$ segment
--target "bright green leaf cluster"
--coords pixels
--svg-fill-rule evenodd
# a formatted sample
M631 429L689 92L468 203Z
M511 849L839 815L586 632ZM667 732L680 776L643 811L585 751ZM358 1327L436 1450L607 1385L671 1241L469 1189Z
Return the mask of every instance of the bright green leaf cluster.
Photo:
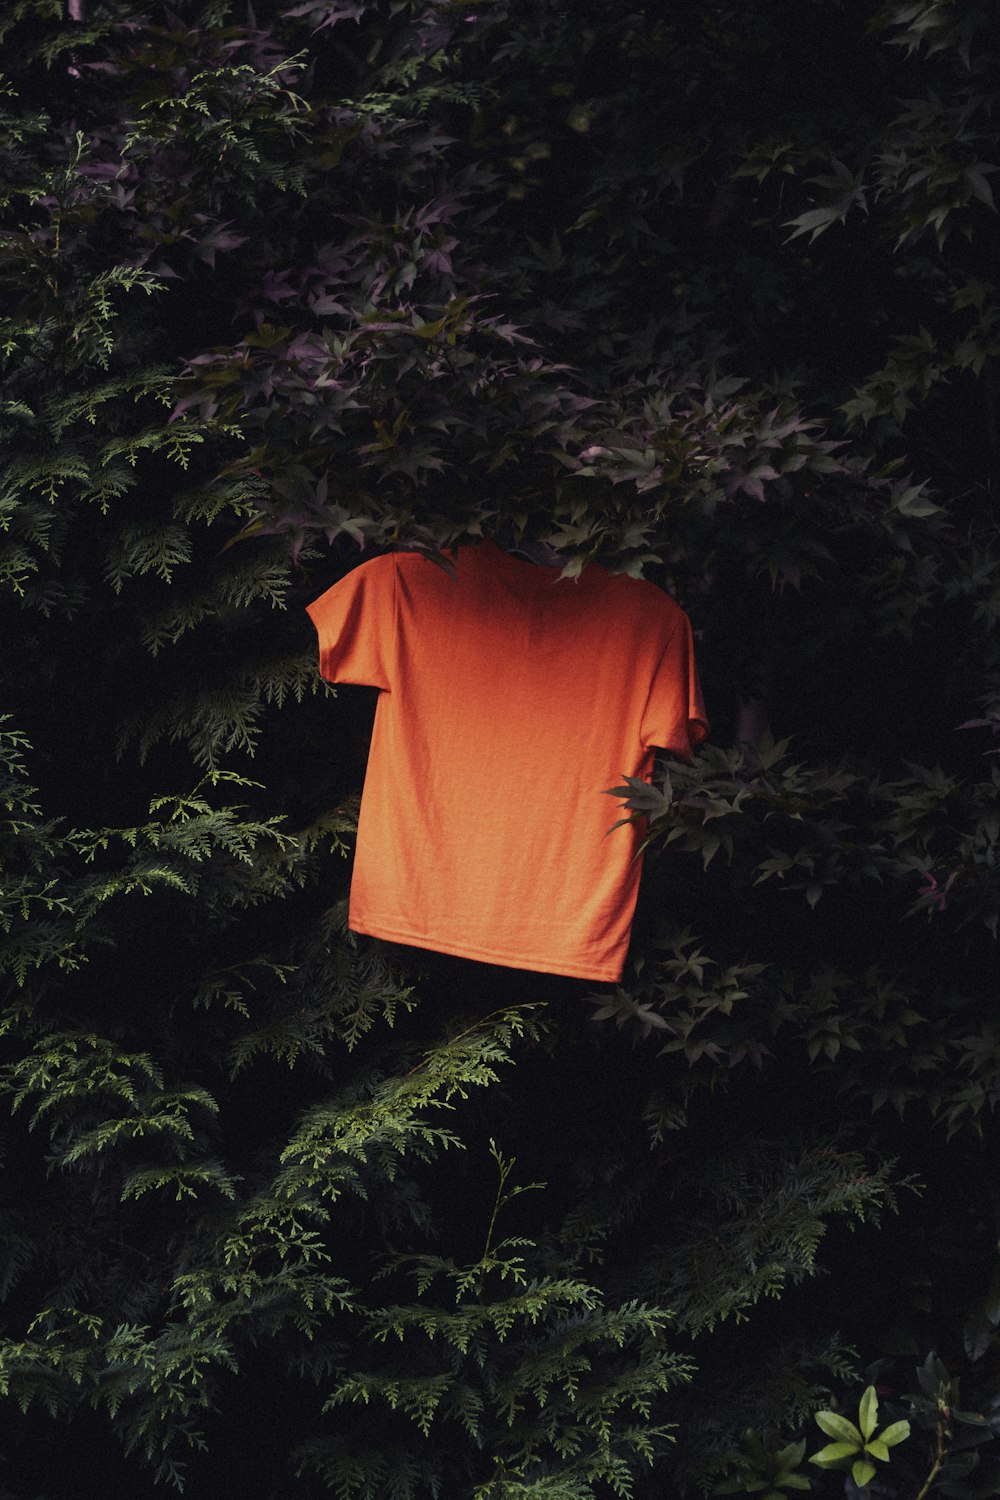
M858 1426L832 1410L821 1410L814 1415L821 1430L835 1440L810 1457L809 1461L822 1468L848 1469L856 1485L864 1489L876 1475L876 1461L889 1463L890 1449L910 1437L910 1423L905 1420L896 1421L877 1432L878 1400L874 1386L868 1386L862 1396L858 1412Z

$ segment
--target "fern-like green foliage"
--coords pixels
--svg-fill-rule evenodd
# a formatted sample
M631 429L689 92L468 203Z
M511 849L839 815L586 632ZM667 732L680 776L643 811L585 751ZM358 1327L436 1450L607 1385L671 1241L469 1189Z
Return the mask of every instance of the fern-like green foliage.
M429 1456L444 1449L439 1433L457 1426L486 1458L486 1476L474 1488L475 1495L598 1495L605 1484L616 1495L632 1496L636 1464L651 1463L672 1435L670 1424L655 1420L667 1391L691 1377L691 1361L669 1348L670 1315L654 1305L610 1304L600 1288L584 1278L546 1274L538 1263L537 1245L521 1235L491 1242L497 1212L526 1188L507 1188L513 1164L490 1143L500 1177L497 1200L481 1258L467 1266L430 1255L397 1255L384 1265L382 1276L411 1287L411 1300L373 1310L366 1321L367 1368L339 1382L325 1408L385 1406L419 1431ZM404 1453L413 1452L416 1439L402 1430L395 1455L383 1435L366 1455L356 1442L310 1443L299 1455L300 1471L316 1471L339 1494L368 1497L390 1482L400 1495L417 1496L425 1485L448 1487L448 1464L431 1458L407 1468Z

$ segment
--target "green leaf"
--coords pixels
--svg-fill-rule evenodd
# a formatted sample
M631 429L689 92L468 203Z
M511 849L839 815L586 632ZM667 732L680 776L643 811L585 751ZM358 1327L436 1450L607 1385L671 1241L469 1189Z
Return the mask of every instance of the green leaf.
M860 1449L863 1445L863 1439L860 1431L852 1422L835 1412L826 1409L815 1412L815 1421L822 1431L832 1438L851 1443L855 1447Z
M890 504L890 508L902 515L917 519L923 519L939 513L941 509L927 494L927 483L909 484L904 481L894 488Z
M981 1413L967 1412L952 1408L951 1413L952 1419L964 1424L978 1427L989 1426L988 1419Z
M845 1460L850 1459L859 1453L859 1444L851 1442L840 1441L829 1444L810 1457L809 1461L820 1466L834 1466L840 1464Z
M864 1488L876 1474L876 1467L867 1458L858 1458L852 1466L851 1473L855 1483L860 1488Z
M882 1438L872 1438L866 1444L865 1450L868 1455L876 1459L886 1462L889 1460L889 1451Z
M839 219L840 215L836 207L825 206L807 211L786 222L783 227L793 228L793 233L788 237L789 241L811 231L810 243Z
M965 179L972 191L973 195L995 212L996 207L991 187L984 174L988 172L993 172L997 170L995 165L987 163L977 163L973 166L965 169L964 175Z
M892 1447L908 1438L910 1434L910 1423L906 1420L901 1420L888 1425L879 1435L879 1442L888 1448Z
M859 1426L862 1434L866 1440L870 1438L874 1432L877 1424L878 1402L874 1386L870 1384L864 1391L859 1406Z

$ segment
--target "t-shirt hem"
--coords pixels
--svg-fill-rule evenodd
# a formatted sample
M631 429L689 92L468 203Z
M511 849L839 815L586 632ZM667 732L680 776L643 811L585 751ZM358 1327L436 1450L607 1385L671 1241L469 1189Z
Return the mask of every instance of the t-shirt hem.
M571 960L563 962L532 958L523 954L513 955L432 937L393 929L382 923L367 923L349 914L349 927L354 932L388 941L506 967L582 979L616 982L621 976L625 961L610 965L587 964Z

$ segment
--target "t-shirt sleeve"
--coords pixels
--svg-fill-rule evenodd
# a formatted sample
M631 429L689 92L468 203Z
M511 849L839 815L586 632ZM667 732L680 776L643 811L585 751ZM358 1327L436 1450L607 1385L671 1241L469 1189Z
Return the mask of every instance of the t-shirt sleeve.
M396 624L395 557L386 554L359 565L306 608L317 631L319 643L319 666L321 675L330 682L371 685L391 691L394 673Z
M641 741L644 746L665 748L688 760L707 734L708 726L695 659L691 627L686 615L678 610L678 618L655 669L641 723Z

